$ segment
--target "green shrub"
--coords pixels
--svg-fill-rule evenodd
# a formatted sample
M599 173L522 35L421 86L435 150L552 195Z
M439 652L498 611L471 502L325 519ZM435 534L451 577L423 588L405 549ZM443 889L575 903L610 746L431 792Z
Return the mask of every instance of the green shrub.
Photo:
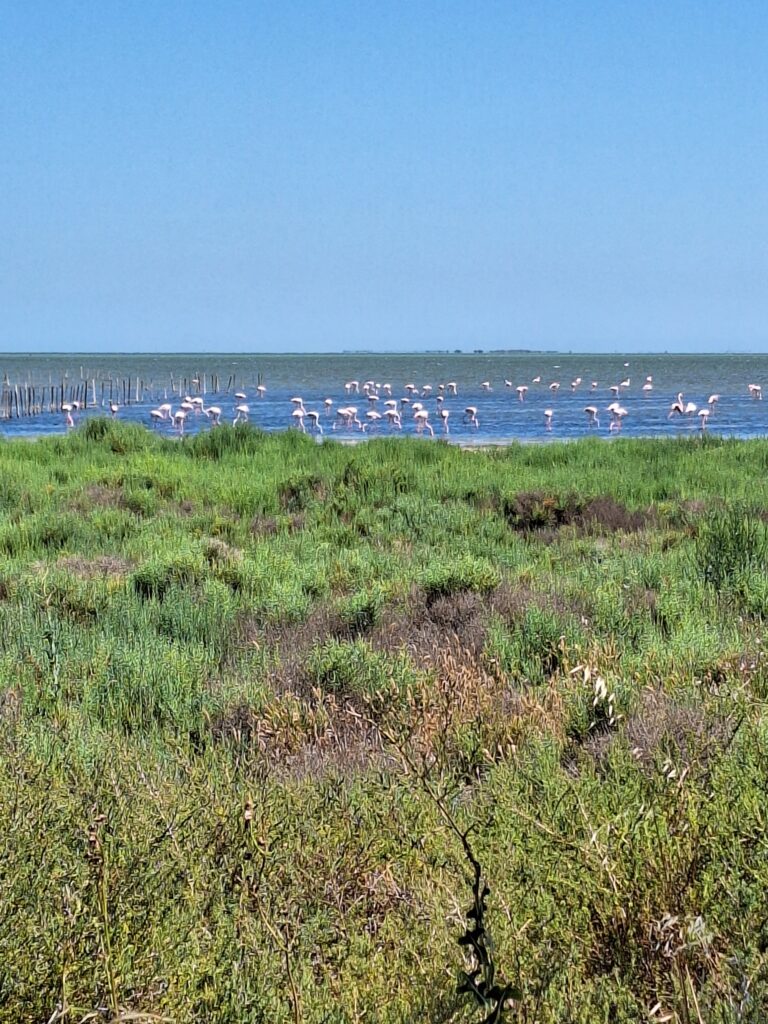
M132 586L137 595L144 599L155 598L162 601L169 589L175 584L195 584L205 577L205 570L201 556L195 551L181 551L169 556L157 556L135 570L131 577Z
M373 698L379 695L386 695L393 691L400 691L415 679L408 658L400 654L391 659L373 650L369 643L363 640L341 641L330 639L311 651L307 665L308 674L313 683L322 689L349 698Z
M464 557L448 564L430 565L419 577L420 584L425 593L428 602L462 591L490 592L498 586L501 581L500 573L490 561L476 558Z
M752 510L742 504L735 504L724 511L711 514L700 529L695 546L695 564L702 579L717 590L737 586L749 572L768 570L768 535L765 525Z

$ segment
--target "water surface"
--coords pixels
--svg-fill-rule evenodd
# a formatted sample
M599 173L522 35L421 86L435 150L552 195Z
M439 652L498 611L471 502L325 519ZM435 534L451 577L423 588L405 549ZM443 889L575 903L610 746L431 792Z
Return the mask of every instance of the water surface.
M667 412L678 393L701 409L713 393L721 397L708 421L709 432L744 438L768 434L768 355L561 355L556 353L420 354L249 355L0 355L0 372L9 387L25 385L67 391L88 381L88 401L92 401L95 381L96 404L75 415L77 420L108 413L109 393L120 403L119 418L151 425L149 410L165 400L177 406L185 394L204 394L205 404L221 406L224 421L234 418L235 392L245 392L251 422L268 431L287 429L293 423L291 397L302 397L306 408L320 411L324 434L342 439L360 438L360 431L332 431L334 416L325 414L324 399L331 398L335 406L355 404L362 419L369 408L381 411L386 394L370 405L364 394L348 396L343 385L350 380L390 383L392 397L399 400L407 384L433 386L428 397L412 396L427 408L436 436L444 436L435 401L440 383L456 382L458 396L445 395L451 442L500 443L576 438L590 433L609 437L607 406L616 398L609 388L629 379L617 398L625 409L622 436L670 436L700 431L698 413L670 420ZM0 433L7 437L62 433L66 430L64 414L59 410L0 421ZM479 429L461 421L468 404L478 407ZM207 417L190 415L186 430L210 429ZM597 405L600 427L589 428L584 407ZM751 399L748 384L766 385L766 402ZM411 412L404 410L403 434L416 432ZM370 436L392 433L384 424L370 427ZM131 404L123 404L123 382L130 382ZM518 401L516 386L528 385L525 401ZM257 399L255 388L260 383L267 387L264 399ZM552 430L545 430L545 412L552 409ZM652 378L652 391L641 390L648 376ZM573 390L570 384L580 377L582 382ZM157 428L171 433L169 423ZM560 382L556 393L548 385ZM218 391L211 387L218 377Z

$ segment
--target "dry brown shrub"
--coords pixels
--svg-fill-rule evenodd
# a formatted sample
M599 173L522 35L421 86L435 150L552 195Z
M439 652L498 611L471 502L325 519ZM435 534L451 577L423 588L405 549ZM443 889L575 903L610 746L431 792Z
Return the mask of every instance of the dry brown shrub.
M371 632L370 639L373 647L384 652L406 651L418 668L426 668L434 664L436 655L442 650L450 648L468 652L474 660L481 656L486 637L489 608L484 598L476 593L465 591L441 597L429 603L420 588L413 588L404 606L385 608L381 621Z
M294 778L319 777L331 772L349 777L384 759L377 727L364 715L350 705L339 701L333 694L323 694L315 690L307 698L288 691L278 695L265 708L255 709L243 702L224 710L211 720L210 731L215 741L259 751L274 772Z
M76 511L87 512L100 508L117 508L124 509L128 507L122 487L117 484L105 484L98 483L87 486L82 493L74 496L73 506Z
M290 533L297 532L303 529L305 524L305 516L300 513L295 513L286 517L279 518L271 515L257 515L250 521L250 533L255 537L270 537L276 535L283 527Z
M256 537L266 537L273 536L279 532L279 522L275 516L257 515L251 520L249 528L252 535Z
M22 695L20 691L13 688L9 688L0 694L0 720L15 726L20 722L22 711Z
M409 694L407 711L396 710L396 723L385 723L382 728L385 732L399 729L413 756L429 764L438 764L473 775L492 763L512 756L522 742L534 735L557 734L563 730L564 713L556 691L551 688L542 694L533 695L513 689L505 677L454 643L434 652L432 660L434 667L419 687Z
M128 560L118 556L108 555L101 556L91 559L81 555L73 555L56 560L56 568L61 569L81 579L93 579L108 576L118 577L126 575L133 567L133 563Z
M638 531L645 528L652 517L650 511L632 511L610 496L606 495L585 499L575 494L560 497L540 492L521 492L504 502L504 514L511 528L524 533L535 533L539 539L553 540L561 528L572 526L580 533L591 534Z
M242 551L238 548L231 545L219 538L213 537L206 541L204 554L207 561L212 565L239 561L242 557Z
M708 715L702 707L687 700L679 700L656 688L648 688L643 691L639 706L627 719L623 733L634 756L647 770L657 767L659 762L670 758L683 768L689 770L696 767L706 771L715 756L727 746L735 728L734 723L725 718ZM605 760L619 734L615 733L601 733L588 739L583 746L598 763Z

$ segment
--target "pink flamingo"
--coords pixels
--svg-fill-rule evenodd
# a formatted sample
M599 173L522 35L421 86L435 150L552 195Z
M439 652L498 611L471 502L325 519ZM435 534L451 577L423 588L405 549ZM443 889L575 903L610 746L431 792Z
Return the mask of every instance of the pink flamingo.
M309 410L306 414L307 418L313 426L316 431L321 435L323 435L323 429L320 423L320 414L315 410Z
M589 405L584 408L584 412L588 415L588 425L600 428L599 427L598 408L593 405Z
M429 414L428 411L422 408L417 410L414 414L414 419L416 422L416 433L421 434L425 429L429 431L430 436L434 437L434 431L428 419Z

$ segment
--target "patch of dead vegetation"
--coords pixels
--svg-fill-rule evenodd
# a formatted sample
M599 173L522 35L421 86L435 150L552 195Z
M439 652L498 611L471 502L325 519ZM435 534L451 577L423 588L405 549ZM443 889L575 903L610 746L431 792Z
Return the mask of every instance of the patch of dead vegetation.
M541 534L546 531L557 531L566 527L571 527L581 534L590 535L620 532L628 533L644 529L655 520L651 511L632 510L608 495L587 498L574 494L558 496L538 492L521 492L503 501L502 511L509 526L516 531L528 534Z
M81 555L73 555L57 559L55 567L64 571L77 578L86 580L107 577L123 577L133 569L133 563L126 559L112 555L106 555L93 558L87 558Z
M442 647L434 653L433 668L419 692L412 695L406 714L399 724L410 753L423 763L440 764L458 771L469 781L481 776L492 764L512 757L527 738L535 734L557 733L561 716L553 689L535 695L523 692L511 686L507 678L476 658L473 652L454 642Z
M404 606L386 606L380 621L371 631L369 638L374 648L385 653L406 651L418 668L429 668L442 650L458 647L476 660L480 660L485 642L490 611L487 600L475 592L463 591L429 600L421 589L414 586Z
M302 692L285 688L288 682L284 667L273 680L275 697L259 709L242 702L225 709L209 722L213 742L229 744L263 757L274 773L295 778L317 778L329 774L351 777L374 768L383 769L397 761L401 750L417 762L445 765L472 783L494 763L512 757L529 735L559 734L563 729L564 707L553 687L537 694L518 692L490 666L484 666L473 653L452 642L433 651L431 672L420 675L411 689L396 703L361 705L305 685Z
M126 496L121 486L117 484L94 483L85 488L84 491L74 496L73 503L75 510L86 513L98 509L106 509L111 508L124 509L128 508Z
M14 726L20 723L21 719L23 702L21 691L14 688L9 688L0 694L0 720Z
M622 733L635 759L647 770L657 769L665 760L671 763L679 770L707 770L716 756L729 745L738 726L734 720L706 713L705 709L689 700L676 699L658 688L648 688L643 691L639 706L627 719ZM583 748L600 764L605 761L620 732L603 732L587 738Z
M486 595L466 590L430 599L418 586L412 589L404 606L386 608L378 625L370 632L369 639L374 647L385 652L407 651L417 667L428 668L434 665L436 652L459 648L476 661L481 661L491 620L495 615L508 625L520 623L531 608L550 611L559 616L584 616L585 608L556 591L545 593L534 590L526 584L515 584L505 581Z
M299 532L305 525L305 516L300 513L294 513L287 516L278 517L269 515L258 515L252 518L249 529L252 536L259 538L275 536L284 529L289 533Z
M211 537L206 540L204 548L204 555L208 563L212 566L238 562L242 559L243 553L239 548L231 545L219 537Z
M294 778L318 778L330 773L350 777L386 760L378 730L375 724L352 705L338 700L335 695L315 691L305 697L288 691L279 694L265 707L256 709L245 703L239 703L223 711L212 719L209 729L214 740L258 752L277 774Z
M235 634L235 648L253 647L275 651L280 660L273 681L278 691L306 692L308 684L305 667L308 651L328 640L351 641L360 638L367 640L375 651L388 655L406 653L417 670L426 671L433 669L445 651L461 651L464 658L478 664L484 661L484 650L492 617L497 616L509 626L520 622L531 607L548 610L559 616L583 616L585 608L556 592L538 592L523 584L513 585L505 581L487 595L464 590L430 599L421 588L414 586L404 601L385 605L377 621L351 619L338 608L322 604L315 607L304 621L298 623L266 622L261 618L245 614L239 619Z

